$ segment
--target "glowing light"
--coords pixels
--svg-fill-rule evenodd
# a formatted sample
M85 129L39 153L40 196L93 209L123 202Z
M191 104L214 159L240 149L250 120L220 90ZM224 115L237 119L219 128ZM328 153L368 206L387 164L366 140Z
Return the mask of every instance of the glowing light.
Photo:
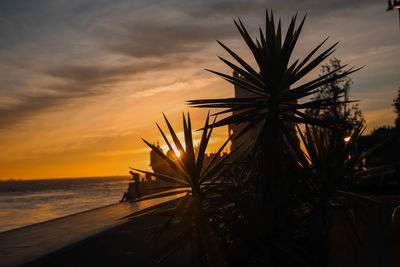
M391 0L388 0L388 6L386 10L387 11L393 11L393 9L400 9L400 1L396 0L393 1L393 4Z
M173 145L173 149L177 157L180 157L180 153L181 154L179 150L176 149L176 146L175 148L173 144L172 147Z
M181 154L180 151L179 151L174 143L171 144L173 151L177 157L180 157ZM162 145L161 147L164 153L166 153L170 150L169 149L168 145L164 144L166 145ZM182 145L185 150L185 144L183 143Z
M345 142L349 142L351 138L350 135L349 137L345 137L344 140Z
M166 152L167 154L168 149L169 151L168 145L162 145L161 147L165 155Z

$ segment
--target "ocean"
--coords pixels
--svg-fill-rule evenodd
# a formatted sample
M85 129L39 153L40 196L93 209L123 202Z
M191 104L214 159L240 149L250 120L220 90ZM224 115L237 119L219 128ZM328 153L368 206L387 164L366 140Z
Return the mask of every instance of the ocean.
M9 230L44 221L111 204L116 203L122 198L124 192L127 190L130 177L100 177L98 178L73 178L57 179L35 180L16 180L0 181L0 232Z

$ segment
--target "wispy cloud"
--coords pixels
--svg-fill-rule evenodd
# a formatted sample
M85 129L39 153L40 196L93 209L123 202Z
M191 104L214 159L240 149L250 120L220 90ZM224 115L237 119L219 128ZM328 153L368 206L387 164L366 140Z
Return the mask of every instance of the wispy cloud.
M95 153L95 156L110 157L125 155L130 155L143 154L147 154L152 150L149 148L142 148L142 149L124 150L111 150L103 151Z
M145 73L175 69L185 69L189 65L199 65L201 56L197 56L194 61L193 56L202 54L218 39L225 40L239 37L232 24L232 18L239 16L244 17L245 23L262 25L263 9L270 8L280 15L293 9L303 12L309 10L314 19L320 17L323 21L328 13L352 17L345 12L375 7L379 4L374 1L321 1L309 0L300 2L293 0L283 2L274 0L245 3L241 1L197 1L183 2L174 0L155 4L135 3L121 0L111 4L101 0L98 5L89 0L69 2L41 0L33 5L23 1L3 1L0 17L3 22L0 27L5 34L3 43L32 45L29 41L34 41L52 49L56 46L62 47L64 54L54 54L62 58L62 63L56 60L38 61L35 57L36 50L42 56L43 48L36 46L29 56L30 61L40 65L34 67L39 75L45 75L62 81L55 84L40 85L51 93L46 95L26 92L17 89L15 93L3 97L16 100L6 107L2 105L0 109L0 129L11 126L23 120L31 118L54 108L59 108L75 99L95 97L111 92L110 87L118 87L121 82L137 77ZM377 50L367 47L365 53L356 53L348 58L357 61L360 56L373 57L381 53L392 54L397 46L385 45ZM120 54L121 60L105 63L91 62L93 57L102 53L114 57ZM76 52L72 58L68 60L68 53L79 48L72 42L83 43L94 46L96 53L86 46L82 47L90 58L86 58L84 54ZM168 90L168 86L151 87L149 92L140 91L139 95L149 95ZM26 67L26 59L14 55L14 61L21 66ZM58 39L69 42L69 46L60 43ZM65 37L60 36L59 32L64 32ZM134 59L135 63L125 63ZM9 79L8 83L14 82Z
M149 20L149 21L129 23L120 25L120 29L117 31L108 32L111 41L106 41L108 47L112 52L121 53L136 58L151 57L164 58L171 55L181 55L195 52L199 52L207 48L206 43L215 42L215 37L222 38L232 36L232 31L226 30L232 23L220 23L212 25L193 22L185 23L185 21L177 21L164 23L157 20Z
M29 93L20 93L8 98L12 98L8 105L3 104L0 108L0 130L8 127L21 121L34 117L42 112L56 109L59 110L75 99L89 98L113 92L112 86L116 86L120 83L149 72L155 72L165 70L172 70L178 68L183 68L186 64L176 64L178 59L168 62L150 61L113 66L103 65L68 65L56 67L48 70L44 70L43 73L59 80L56 84L49 84L39 95L36 91Z

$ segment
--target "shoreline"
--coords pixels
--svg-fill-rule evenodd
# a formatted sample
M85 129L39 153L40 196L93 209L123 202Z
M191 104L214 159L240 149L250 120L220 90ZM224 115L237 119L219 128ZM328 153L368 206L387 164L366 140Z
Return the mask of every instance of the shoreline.
M108 179L112 178L121 179L126 178L130 179L132 177L128 175L116 175L114 176L98 176L78 177L67 177L53 178L55 177L47 178L16 178L12 177L8 178L0 178L0 182L14 182L33 181L54 180L76 179L99 179L103 178Z
M46 180L35 180L4 182L0 182L0 215L4 217L0 222L0 233L59 218L78 213L118 203L122 198L132 181L127 178L97 178ZM142 181L141 185L145 194L149 194L157 192L157 188L164 185L153 181L152 182Z

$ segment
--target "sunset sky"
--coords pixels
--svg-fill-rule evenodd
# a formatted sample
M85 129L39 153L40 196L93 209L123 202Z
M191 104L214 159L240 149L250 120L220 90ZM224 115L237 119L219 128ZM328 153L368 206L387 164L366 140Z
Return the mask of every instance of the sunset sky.
M185 101L191 99L228 97L233 96L233 87L203 69L207 68L227 73L229 69L220 62L217 56L229 57L215 41L220 40L250 61L249 53L233 24L233 18L240 17L251 32L256 33L258 25L264 26L265 8L272 9L277 17L282 17L284 29L288 26L291 16L298 10L300 17L307 13L307 20L293 58L302 57L329 35L328 45L340 40L338 48L334 55L345 64L366 67L352 75L351 99L357 99L367 122L367 132L378 126L392 125L395 117L391 104L400 84L400 38L397 12L385 12L387 0L313 0L213 1L95 0L1 0L0 8L0 179L19 179L127 175L130 167L149 169L149 150L139 137L154 143L161 139L154 122L158 122L165 129L162 112L170 119L178 132L182 130L181 120L182 112L190 111L195 129L202 126L207 111L187 107ZM217 130L209 152L217 151L217 146L227 138L227 128ZM317 76L320 71L318 67L311 75Z

